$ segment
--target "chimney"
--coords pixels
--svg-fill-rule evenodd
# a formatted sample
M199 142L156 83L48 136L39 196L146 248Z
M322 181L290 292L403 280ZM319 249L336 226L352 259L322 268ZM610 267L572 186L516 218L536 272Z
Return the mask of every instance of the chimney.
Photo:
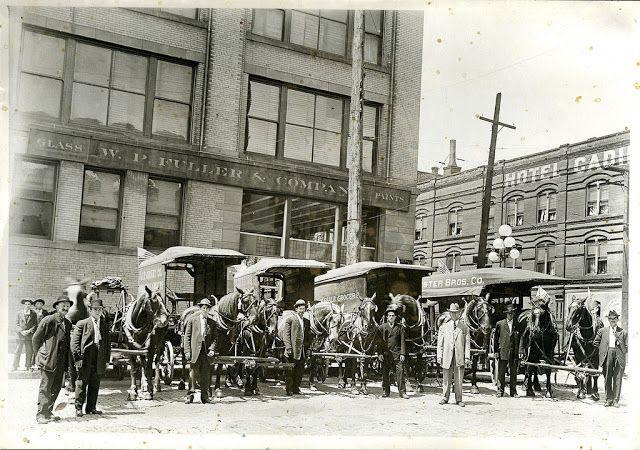
M457 165L456 150L456 140L451 138L450 142L449 159L448 157L449 165L444 167L444 175L446 176L456 174L460 172L461 168Z

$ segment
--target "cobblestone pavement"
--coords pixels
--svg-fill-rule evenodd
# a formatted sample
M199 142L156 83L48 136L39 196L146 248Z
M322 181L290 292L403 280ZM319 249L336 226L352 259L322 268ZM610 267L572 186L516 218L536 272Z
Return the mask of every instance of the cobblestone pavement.
M73 403L62 390L58 403L70 400L58 413L62 418L61 422L39 425L34 420L39 379L12 379L8 381L7 409L12 430L22 430L27 443L29 436L63 436L68 432L94 432L121 433L181 434L212 433L235 436L312 434L322 436L335 436L341 434L361 434L368 438L377 435L397 437L439 436L485 438L510 436L517 438L605 439L609 438L628 439L636 430L625 398L619 408L606 408L589 400L575 400L575 389L555 386L555 399L496 397L489 383L480 383L480 394L472 395L467 384L464 390L465 409L452 404L439 406L440 392L436 385L428 386L424 393L410 392L410 399L399 399L394 389L391 398L382 398L380 383L369 383L369 395L356 395L347 390L337 389L334 378L314 391L303 388L303 396L287 397L283 387L270 380L260 385L262 396L243 397L238 389L223 389L224 397L206 405L200 404L198 396L192 405L183 404L184 391L177 390L177 383L156 394L154 401L126 401L127 380L104 379L101 388L97 407L105 412L103 416L75 417Z

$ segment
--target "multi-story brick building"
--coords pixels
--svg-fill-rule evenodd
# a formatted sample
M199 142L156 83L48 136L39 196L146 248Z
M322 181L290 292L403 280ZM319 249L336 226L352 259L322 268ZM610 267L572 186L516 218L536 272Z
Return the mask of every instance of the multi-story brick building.
M556 321L562 321L572 295L585 296L590 292L592 300L600 300L604 315L612 308L622 312L623 323L627 321L628 305L622 302L623 277L626 252L623 242L624 230L627 225L629 132L621 132L514 159L498 161L495 166L489 222L488 247L497 236L500 224L510 224L521 258L503 261L503 266L523 268L569 278L571 282L564 287L549 289L556 297ZM445 264L451 272L476 268L485 167L478 167L420 183L416 209L416 235L414 259L417 263L433 266Z
M127 9L11 7L11 145L13 186L10 250L10 304L22 296L43 297L49 302L62 291L64 276L77 275L96 279L107 275L120 276L135 291L138 270L137 247L156 252L173 245L231 248L253 257L278 256L315 259L338 265L344 257L342 233L346 217L346 147L351 79L351 42L353 15L350 11L315 11L223 9ZM367 11L365 15L364 142L364 259L384 261L412 260L422 46L422 12Z

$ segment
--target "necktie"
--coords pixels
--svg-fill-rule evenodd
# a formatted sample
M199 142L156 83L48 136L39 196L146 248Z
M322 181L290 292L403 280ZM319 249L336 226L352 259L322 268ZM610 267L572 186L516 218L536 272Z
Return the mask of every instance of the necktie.
M95 339L95 343L99 345L101 338L99 327L99 322L94 319L93 318L94 323Z

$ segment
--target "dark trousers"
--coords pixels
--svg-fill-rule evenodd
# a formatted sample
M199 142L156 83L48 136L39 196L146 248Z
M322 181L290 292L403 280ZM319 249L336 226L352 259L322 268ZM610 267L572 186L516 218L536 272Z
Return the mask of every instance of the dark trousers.
M610 348L608 351L607 357L604 364L605 387L606 393L606 400L618 402L620 398L620 394L623 371L623 369L618 362L616 357L619 350Z
M86 400L86 413L96 409L98 395L100 383L100 377L97 372L97 349L93 350L89 350L83 361L83 365L78 372L75 389L75 406L76 410L81 410Z
M201 399L203 402L209 399L211 376L211 367L207 355L207 350L203 343L198 358L195 363L191 363L190 366L191 376L193 380L198 382L201 392ZM190 395L195 391L195 386L191 386Z
M384 354L383 361L383 380L382 384L385 395L390 393L390 372L395 369L395 381L399 391L399 396L405 393L404 371L403 364L400 360L400 355L395 355L392 353L388 352Z
M47 418L51 416L53 407L62 386L64 371L60 368L55 371L51 371L41 370L41 380L39 389L37 417L43 417Z
M517 359L512 358L508 360L500 359L498 365L498 386L499 392L504 393L505 389L505 378L507 367L509 368L509 390L510 396L514 396L516 394L517 376Z
M287 358L287 362L295 364L294 365L293 369L287 370L286 375L286 391L288 394L292 393L296 393L300 392L300 387L303 376L305 359L303 354L300 359L294 359L293 357Z
M18 340L16 349L14 354L13 367L14 371L18 368L23 348L24 347L26 355L25 366L28 370L32 366L33 362L33 348L31 339L31 335L28 335L27 338L21 336Z

